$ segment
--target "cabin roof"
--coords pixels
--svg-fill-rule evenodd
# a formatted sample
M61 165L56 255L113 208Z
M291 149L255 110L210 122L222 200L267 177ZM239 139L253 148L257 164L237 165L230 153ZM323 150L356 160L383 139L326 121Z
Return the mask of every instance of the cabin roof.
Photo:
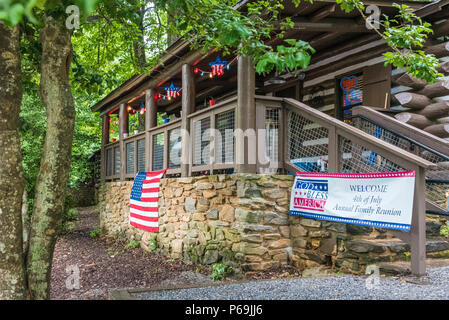
M315 0L313 4L304 2L296 8L292 2L286 1L282 14L291 17L296 26L287 32L285 38L294 37L308 42L318 51L312 58L312 64L318 60L327 58L325 51L335 45L354 40L354 47L359 43L359 38L374 39L379 38L376 34L366 28L358 12L344 13L334 0ZM138 97L144 96L144 91L154 85L154 81L159 84L163 83L161 76L170 66L174 66L191 53L188 43L180 38L167 48L167 52L162 57L162 65L155 66L149 73L137 74L133 76L111 92L101 100L91 107L92 112L104 112L117 107L119 103L131 102L132 94ZM434 14L438 18L441 14L443 6L449 5L449 0L425 1L400 1L414 8L415 12L422 17L427 17ZM368 5L373 4L379 6L384 14L394 14L393 1L387 0L367 0L363 2ZM192 58L196 62L214 53L210 52L206 54L197 54ZM281 39L275 38L266 42L274 46L282 43ZM242 9L248 1L241 1L235 6ZM443 9L448 16L448 6ZM174 76L173 74L165 80Z

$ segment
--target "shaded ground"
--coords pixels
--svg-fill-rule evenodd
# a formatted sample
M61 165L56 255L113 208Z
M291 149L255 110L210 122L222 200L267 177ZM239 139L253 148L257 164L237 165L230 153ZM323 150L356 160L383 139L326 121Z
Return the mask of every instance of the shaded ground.
M96 236L91 238L90 233L96 230L99 224L99 218L92 207L79 208L79 218L73 229L68 231L59 238L55 247L51 280L51 299L107 299L109 290L119 289L144 288L193 284L202 284L211 282L210 277L210 267L196 265L180 260L174 260L158 254L145 252L142 248L126 248L127 243L110 238ZM276 279L281 277L300 276L292 268L286 267L281 269L268 272L251 273L242 278L229 278L227 282L261 279ZM79 289L76 280L79 269Z

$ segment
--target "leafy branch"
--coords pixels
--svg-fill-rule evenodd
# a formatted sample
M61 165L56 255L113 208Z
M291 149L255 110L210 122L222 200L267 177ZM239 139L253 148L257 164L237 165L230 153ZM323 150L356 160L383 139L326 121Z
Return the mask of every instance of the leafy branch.
M391 64L398 68L406 67L407 73L431 83L435 82L438 78L444 76L436 70L439 66L438 59L432 54L427 54L422 50L427 40L429 34L433 33L430 23L424 21L414 13L414 9L406 5L393 3L393 7L397 9L398 13L391 19L386 15L383 15L384 20L379 22L379 26L383 26L383 32L374 26L364 13L365 6L360 0L337 0L343 10L347 12L357 9L366 22L379 36L383 38L392 50L384 54L385 60L385 65Z

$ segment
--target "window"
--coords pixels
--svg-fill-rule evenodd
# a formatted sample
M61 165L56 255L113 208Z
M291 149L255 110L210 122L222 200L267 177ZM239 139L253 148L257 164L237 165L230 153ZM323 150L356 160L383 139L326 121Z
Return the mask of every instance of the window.
M338 118L342 120L349 121L352 115L352 108L358 105L362 105L363 101L363 74L359 73L361 74L357 74L341 77L338 82L339 88L340 104L339 102Z

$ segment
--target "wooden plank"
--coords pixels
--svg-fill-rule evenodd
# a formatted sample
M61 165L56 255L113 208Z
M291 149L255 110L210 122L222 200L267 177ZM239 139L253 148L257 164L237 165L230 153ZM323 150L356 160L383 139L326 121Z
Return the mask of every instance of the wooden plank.
M363 104L367 106L380 108L389 109L390 105L391 77L391 64L385 67L383 63L379 63L374 65L368 66L363 69Z
M319 9L310 16L310 20L313 22L316 22L321 20L325 18L331 14L335 12L336 6L336 4L331 4Z
M365 24L358 24L355 20L348 18L326 18L316 22L314 22L310 19L302 17L293 17L292 20L294 24L294 28L297 30L301 30L309 32L335 32L358 33L371 33L375 31L367 28L366 28Z

